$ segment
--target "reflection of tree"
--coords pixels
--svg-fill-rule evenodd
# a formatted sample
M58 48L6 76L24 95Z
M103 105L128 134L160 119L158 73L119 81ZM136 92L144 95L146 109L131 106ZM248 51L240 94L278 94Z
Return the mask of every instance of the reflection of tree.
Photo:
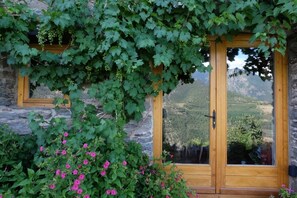
M259 151L263 143L263 139L262 120L257 117L250 115L245 115L247 116L242 116L233 120L231 119L229 122L227 137L228 147L228 152L227 156L228 160L228 164L239 164L243 163L252 164L262 164L261 159Z
M228 138L228 144L234 142L238 142L244 144L247 150L248 150L255 146L262 144L262 136L263 132L262 127L262 120L252 115L245 115L247 116L242 116L233 120L230 120L230 125L228 128L228 135L227 140Z
M257 75L264 81L268 80L268 81L272 80L273 76L273 57L272 53L267 57L264 56L264 53L259 50L259 48L228 48L227 51L227 56L228 60L232 62L233 61L235 60L235 56L237 56L240 50L243 54L248 56L243 67L243 69L239 69L239 68L235 69L231 75L230 73L230 77L232 77L244 74L248 75L252 74L253 75Z
M233 61L234 61L236 56L238 55L239 49L240 48L227 48L227 56L228 60L232 62Z

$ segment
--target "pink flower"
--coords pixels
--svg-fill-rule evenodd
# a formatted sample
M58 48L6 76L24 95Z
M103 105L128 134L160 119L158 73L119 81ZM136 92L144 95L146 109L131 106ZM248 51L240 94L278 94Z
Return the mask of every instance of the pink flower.
M64 179L65 178L67 174L63 172L61 174L61 178Z
M90 152L90 156L94 158L96 157L96 153L94 152Z
M83 143L83 148L88 148L88 144L86 142L84 145Z
M68 135L68 132L65 132L64 135L64 137L68 137L69 133Z
M80 185L81 181L80 183L80 180L76 179L74 182L74 185Z
M108 169L108 168L110 164L110 162L108 161L106 161L103 166L105 168L103 169Z
M106 175L106 171L104 170L100 172L101 176L105 176Z
M39 149L41 153L42 152L44 151L44 147L42 146L41 145Z
M57 155L61 152L58 150L56 150L55 153Z
M164 188L165 187L165 183L163 182L161 182L161 187Z
M114 189L111 190L111 195L116 195L117 193L118 192Z
M61 154L64 155L68 154L67 153L67 151L66 150L62 150Z
M0 193L0 198L4 198L3 197Z
M73 175L77 175L78 173L78 169L77 171L76 169L72 171Z
M68 164L65 165L66 169L69 169L71 166Z
M75 184L71 187L72 192L73 191L77 191L79 188L79 186Z
M85 176L84 174L80 174L79 176L79 180L84 180Z
M127 164L128 163L124 160L122 163L123 166L126 166Z
M90 198L90 195L86 194L83 198Z
M77 192L77 194L82 194L83 190L82 189L78 189Z
M88 160L86 158L83 162L84 165L87 165L88 164Z
M112 190L107 190L106 193L108 195L117 195L117 191L114 189L110 189Z
M66 144L67 142L67 140L63 140L62 143L62 144Z
M58 168L55 173L57 176L60 175L61 172Z
M170 196L168 195L166 195L166 198L170 198Z
M55 189L56 185L55 187L55 184L52 184L50 185L49 186L50 189Z

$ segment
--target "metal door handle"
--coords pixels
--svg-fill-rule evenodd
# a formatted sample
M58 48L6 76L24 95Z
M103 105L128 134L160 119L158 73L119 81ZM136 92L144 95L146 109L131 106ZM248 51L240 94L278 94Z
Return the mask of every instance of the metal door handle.
M214 110L213 109L212 116L208 115L204 115L205 117L212 118L212 126L214 130L216 127L216 111Z

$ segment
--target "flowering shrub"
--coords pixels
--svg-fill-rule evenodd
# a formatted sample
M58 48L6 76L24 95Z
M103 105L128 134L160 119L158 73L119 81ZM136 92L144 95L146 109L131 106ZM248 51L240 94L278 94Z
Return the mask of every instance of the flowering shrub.
M194 198L194 192L190 191L186 185L186 181L182 177L182 173L176 169L175 165L170 166L170 169L166 173L165 169L169 164L169 162L164 164L154 163L144 166L140 166L139 171L140 177L137 188L138 192L137 193L139 197L144 197L157 198L155 197L176 198L174 197L184 198L188 197L192 195ZM195 196L198 197L198 195Z
M293 189L288 188L284 185L283 184L279 192L279 197L282 198L297 198L297 193L292 190Z
M70 124L65 118L54 118L48 123L41 117L37 115L32 115L30 121L32 130L37 140L38 150L34 158L35 171L30 169L29 174L20 173L20 169L16 169L22 177L17 181L8 186L4 189L0 189L0 195L5 197L79 197L83 198L98 197L106 198L109 197L148 197L153 198L164 197L188 197L189 190L180 172L176 171L174 165L168 172L163 169L166 164L162 165L150 162L148 156L142 153L141 147L138 143L125 141L125 133L114 118L100 118L93 112L95 107L91 105L82 105L79 112L73 113L73 117ZM43 127L46 123L48 127Z
M31 124L39 141L39 151L35 160L38 167L48 172L47 179L47 184L43 187L42 196L57 197L69 196L72 197L107 197L111 196L128 197L135 197L135 188L138 179L136 165L147 161L146 156L141 153L141 148L135 143L126 143L124 140L125 136L124 132L119 130L114 124L112 119L101 119L94 116L88 112L85 112L84 117L73 118L71 127L67 126L66 120L59 118L53 119L47 128L43 129L40 125L41 120L38 122L32 120Z

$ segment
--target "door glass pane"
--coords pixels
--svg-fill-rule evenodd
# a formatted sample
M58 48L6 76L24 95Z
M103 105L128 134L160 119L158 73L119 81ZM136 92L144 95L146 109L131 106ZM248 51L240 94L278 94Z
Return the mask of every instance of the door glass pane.
M209 106L210 102L209 73L203 73L196 71L192 76L195 81L191 84L179 84L176 89L169 94L165 94L163 98L163 150L169 153L167 161L168 160L178 163L182 163L209 164L209 118L204 115L210 115L209 111L210 107ZM209 66L209 50L205 50L205 66Z
M227 106L228 110L227 117L228 126L227 135L227 156L228 164L265 165L275 165L275 135L274 112L274 90L273 53L266 59L263 53L259 52L259 48L227 48L227 84L228 88L227 99Z

